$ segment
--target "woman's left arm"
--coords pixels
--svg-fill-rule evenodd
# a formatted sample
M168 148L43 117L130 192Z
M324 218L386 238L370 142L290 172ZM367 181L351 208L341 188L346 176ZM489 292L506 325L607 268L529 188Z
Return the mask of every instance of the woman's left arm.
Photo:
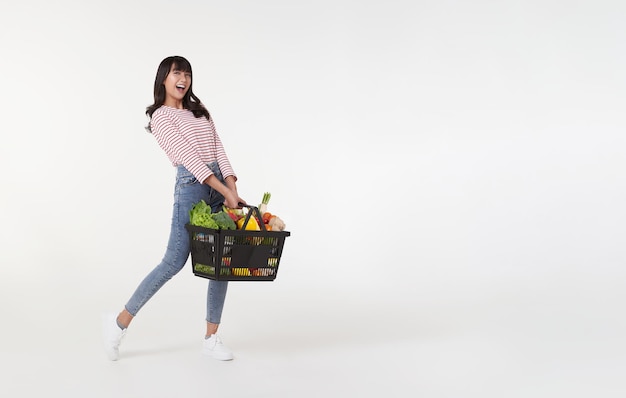
M227 177L224 179L226 186L233 192L234 192L238 199L238 203L248 204L240 197L239 196L236 185L236 180L237 180L235 176L232 175Z

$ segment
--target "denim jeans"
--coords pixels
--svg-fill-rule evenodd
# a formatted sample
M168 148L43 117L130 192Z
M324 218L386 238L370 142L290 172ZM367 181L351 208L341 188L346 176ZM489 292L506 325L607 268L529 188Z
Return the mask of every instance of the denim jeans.
M165 254L162 260L143 280L138 286L124 308L135 317L139 311L161 287L182 269L188 260L190 253L189 233L185 228L185 224L189 222L189 211L193 205L203 199L211 206L213 211L220 211L224 200L223 196L209 186L200 182L188 171L182 166L178 166L175 185L173 211L170 236ZM206 321L219 325L227 291L228 282L208 280ZM216 162L208 165L219 180L224 181Z

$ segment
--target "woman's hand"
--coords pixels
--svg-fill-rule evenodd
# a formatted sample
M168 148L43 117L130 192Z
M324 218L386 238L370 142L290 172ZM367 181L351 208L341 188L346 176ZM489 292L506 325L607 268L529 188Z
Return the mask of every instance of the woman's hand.
M225 184L218 180L212 173L203 183L210 186L214 189L221 193L225 198L223 203L226 207L235 209L240 207L239 203L247 204L238 194L234 177L230 176L226 179Z
M246 202L241 198L239 196L236 191L231 190L233 189L228 189L225 195L224 205L229 208L238 208L242 207L238 204L241 203L246 204Z
M235 176L230 176L225 179L225 185L234 196L235 200L234 204L236 205L234 206L230 206L226 203L229 201L229 198L224 195L225 197L225 202L224 202L227 207L234 208L240 208L240 203L244 204L248 204L243 199L239 197L237 190L236 182L236 178L233 177Z

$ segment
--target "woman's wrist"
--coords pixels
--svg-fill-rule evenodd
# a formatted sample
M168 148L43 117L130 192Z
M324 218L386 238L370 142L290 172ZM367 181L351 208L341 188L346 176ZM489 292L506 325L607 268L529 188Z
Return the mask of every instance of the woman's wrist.
M234 192L237 193L236 180L234 176L229 176L225 178L225 182L226 186Z

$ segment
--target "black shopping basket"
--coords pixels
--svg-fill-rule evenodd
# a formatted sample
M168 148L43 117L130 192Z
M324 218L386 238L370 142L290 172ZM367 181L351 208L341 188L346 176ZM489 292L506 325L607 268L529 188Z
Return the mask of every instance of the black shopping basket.
M249 210L245 217L243 229L234 230L214 229L187 224L185 225L190 237L192 269L194 275L208 279L224 281L272 281L276 278L284 244L285 238L291 234L287 231L267 231L262 221L261 215L257 207L251 206L246 206ZM252 214L257 214L261 230L244 230Z

